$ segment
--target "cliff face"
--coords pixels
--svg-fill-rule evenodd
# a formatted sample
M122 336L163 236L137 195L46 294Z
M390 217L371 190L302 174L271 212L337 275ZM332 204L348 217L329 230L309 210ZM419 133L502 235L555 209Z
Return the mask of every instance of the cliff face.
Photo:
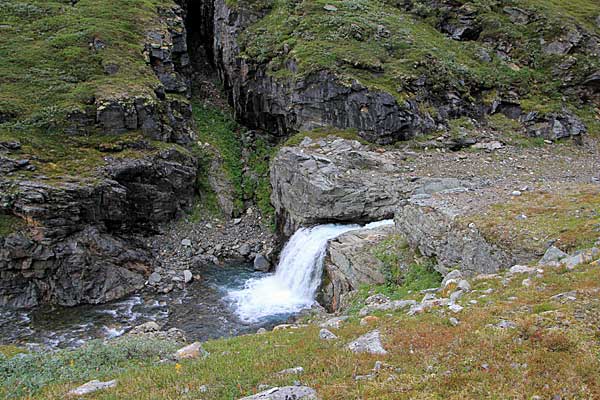
M17 46L23 36L17 28L27 27L37 47L24 43L0 73L13 79L0 98L0 208L0 266L0 305L27 307L48 302L69 306L84 303L100 303L116 299L144 286L151 259L141 237L153 232L157 224L174 219L191 206L199 162L184 145L190 144L195 137L189 94L189 60L183 10L168 1L137 8L129 3L97 5L74 2L72 7L56 2L32 2L29 14L20 13L17 8L6 8L7 33ZM40 26L58 18L63 21L63 33L80 30L79 17L97 21L93 36L76 39L62 47L46 48L45 32ZM56 86L53 74L61 69L63 84ZM45 64L34 65L37 53L46 58ZM123 15L111 17L112 7L120 8ZM27 78L36 68L42 79ZM113 29L123 23L129 35ZM23 71L10 70L13 65L23 65ZM46 101L52 107L40 111ZM71 58L72 53L80 54L79 58ZM20 221L10 225L4 221Z

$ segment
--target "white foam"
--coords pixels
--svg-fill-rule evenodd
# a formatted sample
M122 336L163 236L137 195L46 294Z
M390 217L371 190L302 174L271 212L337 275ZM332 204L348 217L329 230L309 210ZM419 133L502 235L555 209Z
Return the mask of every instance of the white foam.
M308 228L301 228L293 235L285 246L275 273L259 279L251 279L246 282L244 288L240 290L233 290L228 293L227 299L233 303L236 313L243 322L257 322L271 315L294 313L306 308L310 308L315 302L315 295L321 281L323 263L328 241L344 233L362 228L360 225L349 225L329 224ZM374 228L394 224L390 219L369 224L365 228Z

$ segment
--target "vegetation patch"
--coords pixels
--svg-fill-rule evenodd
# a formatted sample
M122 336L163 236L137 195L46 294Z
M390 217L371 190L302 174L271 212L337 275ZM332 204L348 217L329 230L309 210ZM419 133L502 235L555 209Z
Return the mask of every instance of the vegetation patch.
M0 237L8 235L17 231L25 226L25 222L20 218L10 215L0 213Z
M469 217L467 223L474 222L489 242L502 245L518 254L519 250L541 254L546 250L549 242L566 251L588 247L600 238L600 191L597 186L591 185L567 188L561 188L559 192L543 192L527 193L503 203L494 205L484 212Z

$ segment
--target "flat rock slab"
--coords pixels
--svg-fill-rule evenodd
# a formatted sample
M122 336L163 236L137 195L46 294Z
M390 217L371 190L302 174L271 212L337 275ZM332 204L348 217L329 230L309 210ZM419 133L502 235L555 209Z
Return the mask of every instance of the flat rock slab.
M379 354L384 355L388 353L384 348L381 342L379 330L374 330L360 337L354 341L348 344L348 348L355 353L360 353Z
M290 386L286 387L275 387L252 396L245 397L239 400L319 400L319 399L315 390L309 387L303 386Z
M117 386L117 380L113 380L105 382L103 382L96 380L92 380L77 388L72 390L67 393L68 396L80 396L89 394L97 391L112 388Z

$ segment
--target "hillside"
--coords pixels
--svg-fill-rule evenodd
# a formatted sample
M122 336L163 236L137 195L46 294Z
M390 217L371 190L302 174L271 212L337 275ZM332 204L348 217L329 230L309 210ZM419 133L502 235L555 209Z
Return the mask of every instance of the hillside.
M306 399L485 398L599 398L598 265L600 238L600 6L596 0L196 0L0 0L0 353L0 394L10 398L64 398L68 391L89 380L118 380L86 398L182 398L237 399L277 386L297 386L255 397L276 399L299 390ZM347 344L376 329L381 339L379 355L354 354ZM172 355L179 347L192 343L193 358L184 360ZM320 330L324 321L348 316L340 326Z

